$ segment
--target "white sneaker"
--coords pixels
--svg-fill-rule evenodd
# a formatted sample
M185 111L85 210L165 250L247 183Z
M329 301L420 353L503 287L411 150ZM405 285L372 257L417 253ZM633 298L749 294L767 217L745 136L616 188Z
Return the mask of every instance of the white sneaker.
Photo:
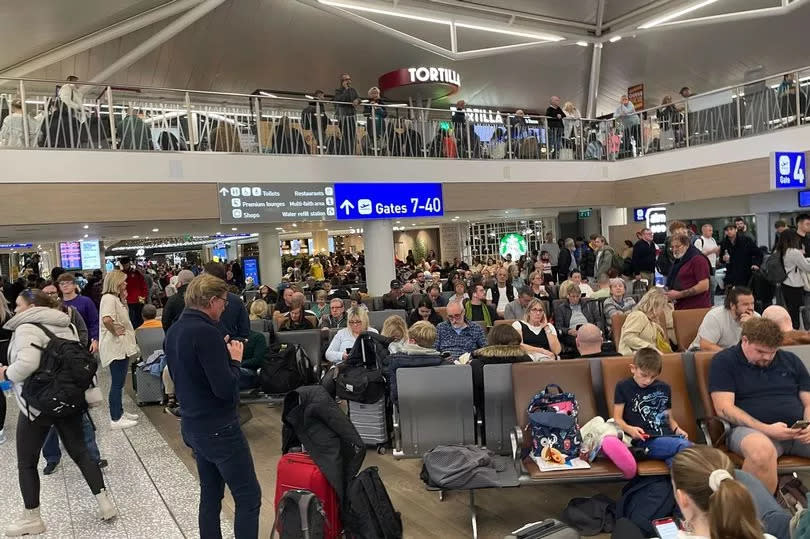
M123 417L127 419L132 421L136 421L139 419L139 415L131 413L125 412L124 411L123 416Z
M138 423L137 421L133 421L123 416L117 421L111 421L110 423L111 429L115 430L119 430L129 428L137 425Z

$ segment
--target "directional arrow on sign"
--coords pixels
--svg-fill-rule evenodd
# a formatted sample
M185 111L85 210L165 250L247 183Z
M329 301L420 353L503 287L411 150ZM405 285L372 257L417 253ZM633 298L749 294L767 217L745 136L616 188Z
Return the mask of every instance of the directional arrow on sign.
M352 208L353 210L355 206L348 200L344 200L344 202L340 205L340 209L343 209L347 216Z
M229 192L228 189L223 187L219 192L220 192L223 197L225 197L227 196Z

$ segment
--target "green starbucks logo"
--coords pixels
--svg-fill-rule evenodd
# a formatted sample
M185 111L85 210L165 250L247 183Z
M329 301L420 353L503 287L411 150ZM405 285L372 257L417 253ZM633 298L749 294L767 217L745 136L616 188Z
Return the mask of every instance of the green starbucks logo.
M511 254L513 260L517 260L521 256L527 254L527 241L523 236L517 233L512 233L504 235L500 240L499 245L500 255L505 258L507 255Z

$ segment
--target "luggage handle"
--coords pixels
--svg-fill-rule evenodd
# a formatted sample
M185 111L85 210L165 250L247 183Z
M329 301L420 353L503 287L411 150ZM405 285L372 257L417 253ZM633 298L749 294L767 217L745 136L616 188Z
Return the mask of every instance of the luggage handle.
M558 392L557 395L562 395L564 392L562 388L559 385L555 384L549 384L543 389L542 393L548 394L550 395L552 394L550 390L548 389L552 388L556 388Z

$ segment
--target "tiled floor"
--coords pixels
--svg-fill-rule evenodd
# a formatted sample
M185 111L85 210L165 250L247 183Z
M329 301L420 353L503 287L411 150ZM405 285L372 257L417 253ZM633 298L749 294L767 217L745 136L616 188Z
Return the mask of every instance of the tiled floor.
M40 537L64 539L117 538L172 539L200 537L197 527L197 509L199 497L198 481L144 414L137 426L123 431L110 431L108 411L105 405L90 412L97 429L96 436L101 455L110 462L104 473L104 480L120 513L118 518L109 522L100 522L95 516L97 504L76 466L64 452L62 461L54 474L47 476L41 475L41 509L48 531ZM15 399L8 398L9 407L5 428L9 441L0 447L0 534L22 509L22 501L17 480L15 440L15 428L18 414ZM124 406L129 413L142 413L125 391ZM232 537L232 523L223 515L223 537ZM102 388L108 386L107 370L101 370ZM40 470L46 464L41 460Z

